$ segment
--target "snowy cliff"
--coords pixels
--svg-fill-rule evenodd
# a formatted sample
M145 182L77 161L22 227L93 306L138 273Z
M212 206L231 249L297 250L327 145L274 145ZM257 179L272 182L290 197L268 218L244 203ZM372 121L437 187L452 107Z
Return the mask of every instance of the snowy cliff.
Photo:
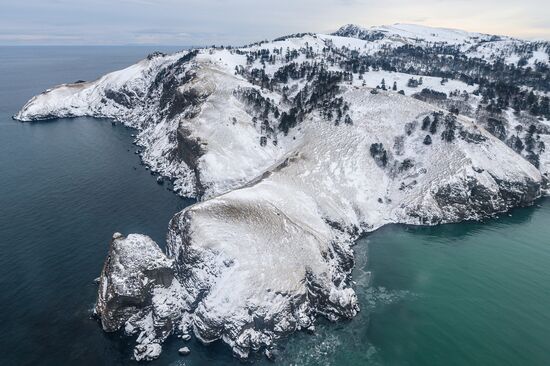
M499 60L476 61L472 64L441 59L450 69L443 75L439 66L429 64L419 49L405 67L381 42L391 43L399 53L405 41L424 39L421 43L428 53L443 43L461 46L474 40L493 42L481 35L455 31L442 32L415 26L390 26L368 30L348 25L334 35L302 34L240 48L214 48L186 51L172 55L154 54L137 64L90 82L57 86L31 99L14 118L24 121L87 115L112 118L141 130L137 138L143 161L159 173L174 180L177 193L202 199L174 216L169 225L167 253L162 253L151 239L141 235L115 236L102 273L96 310L106 332L121 329L138 336L135 359L151 359L159 355L162 342L171 334L187 335L192 333L205 344L221 339L229 345L237 357L246 358L250 352L263 350L270 357L278 339L300 329L313 329L317 316L335 320L353 317L359 310L350 275L354 263L352 244L359 235L389 223L434 224L484 218L517 206L528 205L546 192L550 158L544 147L549 140L550 127L544 107L547 90L538 86L534 72L548 77L547 61L535 61L537 69L521 71L526 85L512 96L530 98L525 90L535 90L536 110L503 108L498 113L483 94L495 74L475 74L483 64ZM522 42L531 53L544 47L506 38L501 42ZM503 68L511 78L519 77L516 68ZM476 69L465 78L463 68ZM473 53L472 48L450 52Z

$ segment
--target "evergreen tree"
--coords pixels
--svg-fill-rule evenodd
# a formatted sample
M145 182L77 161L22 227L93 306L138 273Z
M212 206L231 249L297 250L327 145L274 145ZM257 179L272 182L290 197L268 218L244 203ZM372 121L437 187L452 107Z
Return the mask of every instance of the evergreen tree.
M435 134L437 131L438 124L438 120L437 115L436 115L431 123L430 128L429 130L431 134Z
M428 130L429 126L430 128L431 121L429 116L427 116L423 118L421 129L424 130Z
M372 145L371 143L370 151L371 155L379 166L384 167L386 167L388 160L387 153L382 143L373 143Z

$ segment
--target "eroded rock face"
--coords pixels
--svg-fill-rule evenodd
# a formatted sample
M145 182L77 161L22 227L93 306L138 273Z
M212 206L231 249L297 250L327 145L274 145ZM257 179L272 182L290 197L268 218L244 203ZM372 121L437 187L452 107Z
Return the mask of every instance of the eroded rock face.
M487 173L483 172L475 175L483 175L480 177L471 176L466 179L440 186L434 194L435 199L442 210L450 213L454 213L455 217L453 221L457 221L471 219L480 219L516 207L531 205L541 194L541 182L532 180L527 178L523 180L510 182L494 177Z
M139 334L134 354L137 361L157 358L161 351L160 343L173 332L175 324L179 319L183 303L179 302L182 295L174 293L180 291L180 285L174 275L173 262L165 256L155 242L147 236L136 234L131 234L126 237L119 233L114 233L110 248L100 278L95 314L100 318L103 329L109 333L123 329L127 334Z

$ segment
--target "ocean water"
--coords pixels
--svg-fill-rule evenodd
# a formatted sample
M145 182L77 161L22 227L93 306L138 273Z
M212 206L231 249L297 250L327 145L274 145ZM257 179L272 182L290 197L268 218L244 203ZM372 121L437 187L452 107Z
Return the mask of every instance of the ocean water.
M550 365L550 199L542 199L536 206L512 210L509 214L481 223L471 222L430 227L417 227L401 225L386 226L360 240L355 247L357 262L354 275L362 312L351 321L339 324L323 324L312 338L301 335L287 347L287 362L300 365L372 365L399 366L452 365L513 366L520 365L539 366Z
M131 130L104 120L82 118L23 124L12 120L11 116L33 95L55 84L82 79L91 80L109 71L127 66L155 50L170 51L175 49L138 47L0 47L0 365L136 365L131 359L131 340L119 334L106 334L90 316L97 290L93 280L99 275L113 231L146 233L163 246L169 218L175 213L193 202L178 197L156 182L133 153ZM385 227L361 239L355 248L357 261L354 277L362 311L354 320L334 324L321 321L314 334L298 333L282 343L278 365L550 365L550 200L541 200L537 206L516 210L484 223L466 223L427 228L395 225ZM176 352L183 342L172 338L165 344L163 356L149 365L241 365L221 343L206 347L193 340L188 343L192 351L189 357L180 357ZM257 365L269 364L262 356L252 361Z

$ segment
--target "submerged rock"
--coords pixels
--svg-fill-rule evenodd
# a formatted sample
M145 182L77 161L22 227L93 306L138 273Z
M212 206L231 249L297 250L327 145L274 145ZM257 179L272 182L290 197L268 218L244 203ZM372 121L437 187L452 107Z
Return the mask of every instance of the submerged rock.
M158 343L149 343L147 344L139 344L135 347L134 352L134 358L138 361L144 360L147 361L155 359L159 357L162 352L162 346Z
M178 351L180 355L185 356L189 355L191 352L189 348L187 347L183 347L178 350Z

